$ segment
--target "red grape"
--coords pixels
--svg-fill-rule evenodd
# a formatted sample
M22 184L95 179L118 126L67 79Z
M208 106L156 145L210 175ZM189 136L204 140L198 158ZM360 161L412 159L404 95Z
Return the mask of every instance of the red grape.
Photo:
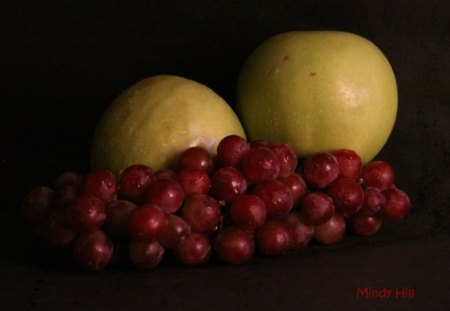
M302 248L309 244L313 236L314 230L314 226L303 219L299 212L289 212L283 220L291 227L292 239L292 249L297 250Z
M293 205L293 195L291 190L281 182L277 180L272 180L257 184L254 189L254 194L260 197L265 204L267 211L267 217L273 219L279 219L283 217L292 209Z
M76 188L79 189L82 185L84 176L80 173L75 171L67 171L62 174L58 177L56 179L54 184L54 188L56 189L64 185L68 185L68 184L72 185Z
M411 206L410 200L407 194L401 190L396 188L391 188L384 191L385 198L385 202L381 209L380 213L384 219L396 221L402 220L405 216L409 213Z
M114 238L118 238L122 239L129 238L129 234L128 225L129 221L132 211L136 208L135 204L127 200L116 200L111 203L106 207L107 215L105 223L104 222L105 231L109 234Z
M231 218L234 225L248 231L252 231L263 225L266 219L267 211L264 201L257 196L250 194L246 194L237 197L233 202L231 206L230 213Z
M277 178L279 174L280 170L280 165L279 161L275 155L271 150L267 148L261 147L262 148L252 149L243 157L241 168L244 175L250 183L255 183L262 182L272 180Z
M257 149L262 147L271 149L270 148L272 144L269 141L265 140L255 140L251 142L250 143L250 149Z
M344 178L348 178L358 181L362 176L362 161L359 155L355 151L347 149L341 149L332 153L336 158L339 164L339 176L337 177Z
M159 238L159 242L165 247L170 248L174 248L183 241L189 236L191 232L191 228L189 224L182 218L178 216L173 214L166 215L167 221L166 225Z
M147 189L147 198L146 202L158 205L165 213L174 213L180 208L184 198L184 194L183 187L179 183L174 180L170 179L156 179L150 183Z
M110 171L104 170L95 170L91 171L84 176L82 188L81 193L93 195L97 197L102 200L104 204L108 204L117 199L117 190L116 179L114 175Z
M87 194L82 194L76 198L75 203L71 206L69 208L67 212L67 216L70 224L74 229L80 232L92 232L100 229L107 217L106 213L106 209L104 204L102 200L97 197L93 195Z
M230 264L239 264L248 263L252 258L254 254L255 248L253 239L251 235L247 232L239 228L230 226L224 228L219 232L214 241L214 249L217 256L224 262Z
M354 179L346 178L338 178L329 186L328 190L328 194L332 197L335 204L336 209L340 212L346 217L350 215L354 214L359 211L362 206L364 202L364 191L360 185Z
M362 236L369 236L373 235L378 231L381 226L382 222L380 218L376 216L372 216L364 215L359 213L354 215L350 218L348 222L351 229L355 234Z
M115 176L109 171L105 170L93 170L86 174L84 178L81 192L84 194L88 194L93 195L97 197L102 200L104 204L108 204L117 199L117 189Z
M385 202L385 197L381 190L377 188L373 187L366 187L364 190L364 202L362 207L359 211L358 213L364 215L368 216L372 216L378 213L381 209Z
M218 145L217 150L217 157L218 161L221 166L232 166L236 167L240 164L243 158L248 152L250 150L250 146L248 142L243 138L239 136L235 135L231 135L222 139Z
M280 164L280 168L279 177L285 177L293 173L297 166L298 161L297 156L293 148L290 144L284 143L280 143L278 144L274 144L270 146L270 150L274 153Z
M222 201L229 203L236 197L240 195L245 193L248 187L247 182L244 177L239 170L234 167L229 166L227 167L220 168L211 176L211 193L217 200Z
M269 220L262 226L256 231L255 238L256 246L259 251L264 255L269 256L277 256L282 255L290 249L292 245L292 234L291 229L288 224L282 221L278 220Z
M73 183L67 183L62 185L55 189L54 202L55 209L56 208L62 209L64 210L68 209L71 205L73 205L77 197L80 193L80 188L76 188Z
M130 217L128 225L129 231L132 238L143 241L152 241L156 239L160 236L164 229L166 225L166 218L164 213L159 206L149 203L140 206L132 211Z
M178 176L173 170L169 169L163 169L154 173L154 180L169 179L176 181L178 181Z
M54 185L55 192L54 201L55 208L66 209L71 206L74 202L79 193L80 193L84 178L82 174L74 171L66 171L56 179Z
M314 234L314 238L321 243L327 245L331 244L335 244L343 240L345 233L346 223L344 217L338 213L334 213L332 217L326 222L315 227Z
M210 258L212 251L212 247L210 242L208 238L205 234L197 232L193 232L175 248L175 255L179 262L186 266L197 266L206 263Z
M164 249L162 245L157 241L145 241L131 240L129 247L129 257L134 266L138 268L145 269L150 269L155 267L162 261L164 254Z
M97 271L103 269L108 264L112 257L113 253L113 244L107 235L101 230L82 234L76 239L73 250L73 254L75 261L79 267L86 270Z
M285 185L292 191L293 197L293 207L297 207L300 203L301 200L306 193L307 189L306 183L305 183L304 179L300 175L296 173L293 173L285 177L280 177L276 180L278 180Z
M145 202L146 196L147 188L149 184L154 178L153 172L151 168L145 165L135 164L137 165L132 165L125 169L121 174L119 190L121 195L125 198L132 201L137 204L141 204Z
M45 220L53 206L55 191L49 187L42 186L32 189L26 196L22 205L22 209L27 219L32 223L36 224L41 223Z
M206 171L197 169L184 169L179 172L178 177L179 182L183 188L185 195L200 194L207 194L211 186L211 182L209 177Z
M332 216L334 214L335 208L333 201L331 197L323 193L319 192L312 192L305 195L301 203L301 207L300 211L303 218L308 222L314 225L319 225L324 223L328 221Z
M190 170L202 170L208 172L212 171L213 165L213 161L210 155L207 150L203 148L198 146L194 146L187 149L182 152L178 159L178 169L181 170L185 169Z
M62 210L57 209L51 211L42 226L42 236L46 242L53 246L60 247L66 246L74 240L77 235L77 233L69 224L66 216L66 212Z
M330 153L326 152L317 153L310 156L305 159L302 170L304 178L307 184L311 185L312 187L321 189L325 188L333 182L338 177L339 173L339 165L338 161L335 156Z
M365 166L363 170L363 177L365 181L367 187L375 187L381 190L385 190L391 187L394 183L394 172L391 166L387 162L381 161L373 161Z
M188 196L184 202L181 210L182 216L186 222L190 224L192 230L200 232L211 232L218 228L219 223L221 219L221 213L219 205L217 201L212 197L208 195L200 194Z

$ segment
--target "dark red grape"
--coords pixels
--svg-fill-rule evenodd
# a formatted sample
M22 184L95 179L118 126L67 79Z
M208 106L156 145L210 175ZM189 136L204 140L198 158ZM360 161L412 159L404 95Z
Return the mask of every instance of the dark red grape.
M179 172L178 177L179 182L183 188L185 195L200 194L207 194L211 187L211 182L207 172L203 170L184 169Z
M153 172L151 168L145 165L136 164L128 167L121 173L119 190L121 195L126 199L130 200L136 204L140 204L144 203L146 198L147 188L150 183L154 178Z
M272 180L277 178L279 174L280 170L280 165L279 161L275 155L271 150L267 148L262 147L255 149L251 149L244 157L242 161L241 168L243 174L249 182L253 183L257 183Z
M77 263L79 267L85 270L98 271L104 268L108 264L112 257L113 253L113 244L107 235L101 230L82 234L76 239L73 250L74 261Z
M351 230L356 234L362 236L370 236L375 234L380 228L382 223L381 219L377 216L372 216L364 215L359 213L354 215L349 219L348 223Z
M84 177L81 173L74 171L67 171L57 177L54 183L54 188L56 189L64 185L68 185L69 184L73 186L78 189L82 187Z
M231 206L230 213L231 219L234 225L238 227L248 231L252 231L263 225L266 219L267 211L264 201L256 195L248 194L237 196L233 202Z
M325 188L329 185L335 180L336 180L339 174L339 165L338 161L335 156L330 153L326 152L317 153L310 156L305 159L302 170L305 181L314 188L318 188L320 189Z
M165 213L174 213L180 208L184 198L184 194L183 187L179 183L174 180L170 179L156 179L149 184L147 190L147 197L146 202L158 205Z
M364 202L364 191L360 185L354 179L346 178L339 178L330 185L328 189L328 193L332 198L334 202L336 209L344 216L349 216L358 212L361 208Z
M81 193L93 195L97 197L102 200L105 205L106 205L117 199L117 188L115 176L111 172L107 170L93 170L86 174L84 177Z
M269 141L265 140L255 140L251 142L250 143L250 149L257 149L262 147L271 149L270 148L272 144Z
M149 203L140 206L132 211L131 215L129 220L128 227L131 237L137 240L144 241L152 241L158 238L162 233L166 225L166 218L164 213L160 207L154 204Z
M411 206L410 200L407 194L401 190L396 188L391 188L384 191L385 198L385 202L381 209L380 213L384 219L388 220L397 221L401 220L409 213Z
M377 188L373 187L366 187L364 190L364 202L362 208L360 209L358 213L362 215L371 216L372 216L378 213L381 209L385 202L385 197L381 190Z
M210 258L212 251L212 247L210 242L206 234L201 233L197 232L192 232L189 236L176 247L174 253L176 257L179 262L186 266L196 266L201 265L207 262Z
M315 226L314 233L314 238L319 242L326 245L338 243L343 240L345 233L346 223L344 217L338 213L334 213L332 217L326 222L322 224Z
M83 183L84 177L82 174L75 171L67 171L62 174L55 180L54 187L55 191L54 202L55 208L66 209L72 205L79 194L81 190Z
M166 215L167 221L166 225L159 238L159 242L165 247L170 248L174 248L183 241L190 235L191 231L191 226L182 218L178 216L173 214Z
M212 197L208 195L200 194L192 195L187 197L184 202L181 210L182 216L186 222L190 224L192 230L199 232L211 232L217 229L221 218L221 213L219 205L217 201Z
M41 229L43 239L48 243L53 246L59 247L63 247L68 245L74 240L77 235L77 233L69 224L66 216L66 212L62 210L56 209L57 210L52 210L46 219Z
M278 256L282 255L288 251L292 246L292 232L290 226L286 223L280 220L269 220L256 231L255 237L255 241L257 249L264 255L269 256Z
M212 175L211 180L211 193L217 200L222 201L229 203L236 197L246 192L248 186L246 180L239 170L234 167L226 167L220 168Z
M279 177L285 177L293 173L297 166L298 161L297 156L293 148L290 144L284 143L277 144L271 144L270 149L274 153L280 164L280 168Z
M78 195L80 194L81 188L77 188L74 184L70 183L66 183L61 185L55 189L54 202L55 209L56 208L65 210L67 209L72 205L73 205Z
M129 247L129 257L134 266L141 269L150 269L155 267L162 261L164 254L164 249L162 245L157 241L145 241L131 240Z
M126 200L116 200L111 203L106 207L107 215L105 223L104 222L105 231L109 234L114 238L118 238L122 239L129 238L130 234L129 235L128 225L132 211L136 208L136 205L130 201Z
M210 155L207 150L198 146L194 146L196 147L191 147L182 152L178 160L178 169L181 170L187 169L188 170L202 170L210 173L213 168L213 161Z
M267 217L271 219L280 219L286 215L293 207L293 195L291 190L284 184L277 180L272 180L257 184L254 189L254 193L264 201L267 211Z
M335 211L335 207L333 201L331 197L323 193L319 192L312 192L305 195L301 203L301 207L300 211L302 216L304 220L314 225L318 225L322 224L326 222L331 218Z
M55 191L48 187L44 186L40 186L33 189L28 193L24 200L22 205L22 209L27 220L34 224L41 223L45 220L53 206Z
M339 178L349 178L358 181L362 176L362 161L359 155L355 151L347 149L341 149L332 153L336 158L339 164Z
M249 233L242 229L230 226L224 228L219 232L214 241L214 248L215 252L219 259L226 263L231 264L241 264L248 263L252 258L254 254L255 249L254 242L252 237Z
M231 135L222 139L218 145L217 150L217 158L220 166L232 166L237 167L241 162L243 158L248 152L250 150L250 146L248 142L243 138L237 135Z
M93 195L87 194L82 194L77 197L74 204L67 209L67 216L70 224L76 231L83 232L92 232L100 229L107 217L106 213L106 209L104 204L102 200L97 197Z
M169 169L163 169L154 173L154 180L169 179L176 181L178 181L178 176L173 170Z
M299 212L291 212L286 215L282 220L287 223L291 228L292 238L292 244L291 248L294 250L300 249L308 245L311 240L313 236L314 230L314 226L303 219Z
M307 186L304 180L300 175L296 173L293 173L285 177L280 177L276 179L280 181L280 182L287 186L292 192L293 196L293 207L297 207L300 203L301 200L306 193L307 189Z
M365 183L367 187L375 187L381 190L385 190L391 187L394 183L394 172L391 166L387 162L383 161L373 161L365 166L363 170L363 176Z

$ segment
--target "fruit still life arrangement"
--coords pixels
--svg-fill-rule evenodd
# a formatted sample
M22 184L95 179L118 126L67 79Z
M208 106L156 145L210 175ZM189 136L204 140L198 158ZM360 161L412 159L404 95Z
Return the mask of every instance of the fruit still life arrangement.
M160 75L141 80L127 89L107 108L96 129L91 150L91 170L85 173L66 171L56 178L52 186L39 186L30 191L23 201L23 213L34 227L37 236L48 245L70 252L74 263L84 270L99 271L111 263L125 262L142 269L154 268L165 259L174 260L185 266L199 266L213 259L228 264L246 264L255 256L278 256L303 249L312 241L326 245L340 243L347 233L366 237L376 234L384 222L401 221L409 213L411 206L409 196L396 185L394 170L389 163L375 158L386 142L393 128L397 112L397 88L393 71L383 53L368 40L350 33L333 31L284 32L266 40L252 53L244 65L238 81L235 112L223 99L207 86L179 76Z

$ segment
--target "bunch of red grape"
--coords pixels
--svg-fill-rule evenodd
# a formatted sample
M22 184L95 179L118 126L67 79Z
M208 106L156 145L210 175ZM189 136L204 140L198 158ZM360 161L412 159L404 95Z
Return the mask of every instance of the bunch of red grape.
M137 164L126 168L117 178L108 170L93 170L84 175L76 172L66 172L57 178L53 188L41 186L32 190L25 199L23 207L26 217L36 226L39 236L53 246L71 248L74 260L81 268L95 271L105 267L125 246L126 259L139 268L151 268L157 266L170 253L184 266L202 265L214 256L227 264L240 264L249 262L256 253L267 256L276 256L305 247L313 239L324 244L333 244L343 240L347 227L357 235L368 236L375 234L384 220L398 221L404 218L410 210L410 201L407 195L395 186L393 168L385 161L374 161L363 167L360 157L352 150L342 149L332 153L322 152L309 156L300 164L292 147L285 143L271 143L263 140L250 142L238 136L232 135L225 138L219 143L216 157L212 158L206 150L200 147L189 147L179 156L176 169L167 169L155 172L148 166Z

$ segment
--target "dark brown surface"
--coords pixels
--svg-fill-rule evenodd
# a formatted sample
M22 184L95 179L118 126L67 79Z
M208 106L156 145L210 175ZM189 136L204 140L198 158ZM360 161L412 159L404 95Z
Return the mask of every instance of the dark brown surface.
M390 309L443 310L450 302L447 295L450 290L450 215L449 211L450 191L450 98L450 1L162 1L96 2L85 6L74 1L15 1L1 1L0 8L1 188L2 206L0 210L0 309L147 309L218 310L289 309ZM97 274L81 273L58 258L41 250L29 237L29 231L20 214L20 203L25 192L34 186L50 183L60 173L69 169L86 170L92 133L101 114L115 96L133 82L150 75L164 73L176 74L197 80L211 87L233 105L235 84L241 66L247 56L265 38L284 30L333 29L357 33L371 40L386 54L396 74L399 90L399 113L393 133L378 158L389 161L396 169L398 185L410 194L414 206L411 215L402 223L385 225L376 237L365 239L349 236L341 245L326 247L313 244L300 252L274 259L256 258L250 265L233 267L213 263L201 268L187 269L167 264L147 272L126 268L110 268ZM415 288L415 299L357 299L357 288L379 288Z

